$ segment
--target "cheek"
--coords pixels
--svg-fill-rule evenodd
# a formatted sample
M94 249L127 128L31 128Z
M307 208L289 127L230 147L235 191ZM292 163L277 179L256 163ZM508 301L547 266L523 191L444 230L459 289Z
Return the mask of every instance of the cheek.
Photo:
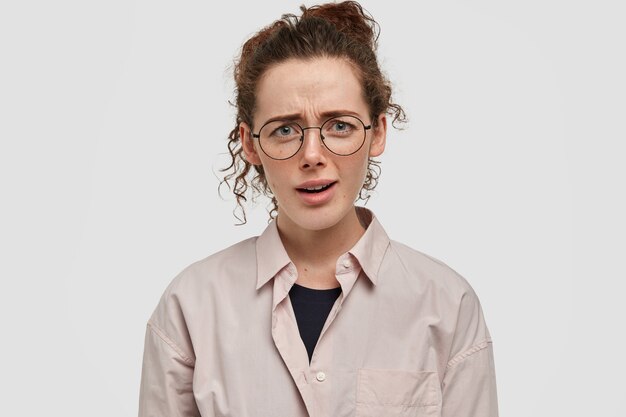
M280 183L281 174L280 176L280 168L275 166L270 162L264 161L263 163L266 181L270 189L275 196L276 190L280 188L281 184Z
M358 181L362 182L364 179L367 172L367 169L369 162L367 155L363 155L356 163L355 161L354 168L355 172L358 172Z
M367 171L368 162L367 158L364 159L360 158L356 159L349 162L345 160L344 167L344 177L350 184L350 188L356 191L360 190L366 177Z
M266 170L266 182L267 182L269 187L274 194L275 194L276 187L276 183L273 178L274 177L268 176L267 171Z

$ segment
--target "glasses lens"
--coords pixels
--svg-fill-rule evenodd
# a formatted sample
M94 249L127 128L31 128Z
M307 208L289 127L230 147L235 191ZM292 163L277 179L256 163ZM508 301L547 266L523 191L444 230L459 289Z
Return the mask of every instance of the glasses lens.
M259 133L259 139L262 150L269 156L276 159L286 159L294 155L299 149L301 145L302 129L294 122L274 121L269 123L264 126Z
M358 118L351 116L340 116L327 120L322 127L322 134L324 138L324 143L329 150L338 155L349 155L359 150L365 141L365 128L363 124Z

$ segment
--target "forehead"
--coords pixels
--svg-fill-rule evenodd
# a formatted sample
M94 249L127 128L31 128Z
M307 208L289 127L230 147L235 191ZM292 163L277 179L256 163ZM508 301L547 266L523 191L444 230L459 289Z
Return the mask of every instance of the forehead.
M363 97L363 90L355 68L345 60L336 58L313 58L308 60L292 59L272 66L263 74L257 86L256 99L255 122L261 122L269 118L289 114L302 114L304 119L316 118L319 113L341 110L348 110L356 112L364 117L368 115L368 107Z

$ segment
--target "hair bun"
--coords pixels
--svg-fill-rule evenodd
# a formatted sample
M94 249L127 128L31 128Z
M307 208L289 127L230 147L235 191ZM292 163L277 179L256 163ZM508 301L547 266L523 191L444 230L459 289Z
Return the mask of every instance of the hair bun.
M363 8L357 1L345 1L340 3L329 3L313 6L308 8L304 5L300 6L302 13L301 19L314 17L323 19L331 23L341 32L347 35L348 37L368 46L373 50L376 50L378 37L380 32L379 27L375 20Z

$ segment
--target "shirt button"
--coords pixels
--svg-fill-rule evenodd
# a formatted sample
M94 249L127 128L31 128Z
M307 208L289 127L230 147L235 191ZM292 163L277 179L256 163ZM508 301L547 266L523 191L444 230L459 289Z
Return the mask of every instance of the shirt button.
M324 372L318 372L316 376L316 379L321 382L323 382L326 378L326 376Z
M344 268L349 268L350 266L350 262L348 260L344 260L342 264Z

